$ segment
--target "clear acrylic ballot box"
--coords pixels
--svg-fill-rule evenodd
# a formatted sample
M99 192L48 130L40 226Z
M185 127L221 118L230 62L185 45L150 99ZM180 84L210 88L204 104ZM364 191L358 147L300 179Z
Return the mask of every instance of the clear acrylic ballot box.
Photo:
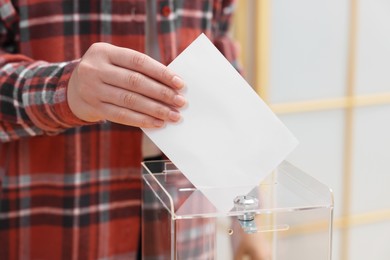
M194 187L182 173L170 161L152 161L143 163L142 242L142 259L177 259L181 260L194 259L214 259L227 260L231 259L286 260L327 260L331 258L332 221L333 211L333 196L330 189L318 181L287 162L283 163L260 183L246 194L231 194L236 188L205 187L200 190ZM225 201L231 201L231 210L219 210L219 205L210 202L204 194L216 194L223 197Z

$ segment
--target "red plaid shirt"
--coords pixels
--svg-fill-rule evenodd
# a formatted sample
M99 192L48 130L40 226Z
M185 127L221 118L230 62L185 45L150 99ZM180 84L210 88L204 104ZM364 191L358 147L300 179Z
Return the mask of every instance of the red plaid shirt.
M79 59L92 43L102 41L144 52L145 44L145 0L0 0L0 223L0 259L135 259L139 245L140 219L140 189L141 133L138 129L111 123L86 125L72 114L67 104L66 89L72 71ZM202 32L206 33L233 63L235 55L231 41L225 36L233 6L233 0L156 0L158 4L157 25L161 61L167 64Z

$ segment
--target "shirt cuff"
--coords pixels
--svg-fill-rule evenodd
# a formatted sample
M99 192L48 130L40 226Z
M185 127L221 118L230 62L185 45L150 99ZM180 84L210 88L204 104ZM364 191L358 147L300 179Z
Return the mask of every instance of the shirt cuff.
M67 96L67 90L69 81L73 71L80 62L76 61L70 63L64 67L63 73L59 79L58 83L58 87L54 95L54 102L53 107L54 115L56 115L61 125L67 128L72 127L80 126L88 124L92 124L92 123L80 119L74 115L69 106Z
M84 125L96 124L89 122L83 121L73 114L68 104L67 93L68 84L73 71L79 63L79 60L73 61L55 65L62 68L58 70L58 75L52 75L48 78L40 78L44 72L38 72L34 75L40 80L35 80L41 84L37 84L39 88L38 95L33 93L32 89L33 82L29 82L32 84L27 84L30 90L31 91L26 90L26 96L25 100L26 108L26 112L33 124L47 134L52 135L59 133L67 129ZM45 71L48 67L42 66L40 70ZM42 84L42 81L46 82Z

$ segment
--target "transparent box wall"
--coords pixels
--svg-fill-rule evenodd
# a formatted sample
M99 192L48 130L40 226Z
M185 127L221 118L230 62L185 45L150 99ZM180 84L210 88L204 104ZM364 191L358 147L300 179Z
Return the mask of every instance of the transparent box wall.
M331 259L331 248L333 205L333 197L331 191L324 185L285 161L262 182L247 194L237 194L237 197L254 200L258 204L247 206L237 205L236 197L226 198L231 201L231 210L227 212L218 210L218 205L213 205L203 194L200 190L195 188L179 170L170 161L152 161L143 163L142 241L142 259L219 259L223 260L234 259L246 259L242 257L246 252L252 259L293 260L326 260ZM231 194L234 187L226 188L210 187L207 193L213 192L220 195Z

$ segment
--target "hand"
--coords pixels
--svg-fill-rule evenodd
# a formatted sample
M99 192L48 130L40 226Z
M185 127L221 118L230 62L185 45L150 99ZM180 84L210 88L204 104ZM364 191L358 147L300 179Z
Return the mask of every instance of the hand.
M261 233L251 234L247 234L243 232L242 233L236 249L234 253L234 259L237 260L249 259L254 260L268 260L272 259L269 246L270 246L266 239L265 239Z
M273 259L272 254L272 238L271 241L268 233L257 232L249 234L244 232L238 221L234 221L233 224L234 235L231 238L234 260L242 260L246 259L257 260L269 260ZM262 225L260 217L255 219L257 227Z
M69 82L67 91L69 107L78 118L88 122L95 122L107 120L125 125L148 128L162 127L166 122L176 122L180 120L179 108L185 105L186 101L177 91L184 87L184 82L174 73L165 66L146 55L133 50L119 47L105 43L95 43L89 48L72 74Z

